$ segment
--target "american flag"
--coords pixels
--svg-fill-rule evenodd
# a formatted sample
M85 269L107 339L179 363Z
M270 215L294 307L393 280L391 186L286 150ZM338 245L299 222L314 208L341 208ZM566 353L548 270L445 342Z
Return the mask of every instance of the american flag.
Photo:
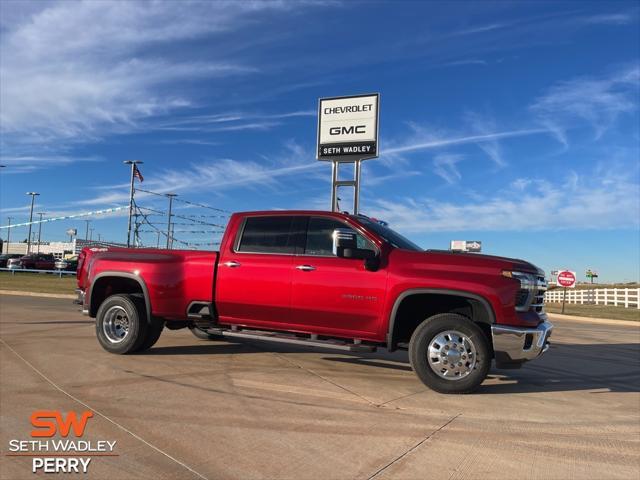
M137 166L137 165L134 164L134 170L133 174L135 178L136 178L141 182L143 182L144 179L140 171Z

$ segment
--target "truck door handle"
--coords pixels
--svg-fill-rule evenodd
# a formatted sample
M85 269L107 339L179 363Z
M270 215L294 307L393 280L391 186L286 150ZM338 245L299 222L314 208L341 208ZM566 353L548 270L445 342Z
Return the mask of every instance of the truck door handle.
M296 269L303 271L313 271L317 268L311 265L298 265L300 266L296 266Z
M224 265L231 268L236 268L241 266L241 263L236 261L228 261L223 263L223 265Z

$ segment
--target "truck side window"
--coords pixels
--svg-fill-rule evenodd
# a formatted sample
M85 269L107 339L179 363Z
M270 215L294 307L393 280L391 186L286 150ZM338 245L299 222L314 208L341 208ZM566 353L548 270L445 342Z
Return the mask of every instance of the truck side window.
M323 217L311 217L308 225L305 249L305 254L310 255L329 256L333 256L332 248L333 244L332 234L335 229L349 229L347 225L335 219ZM369 240L358 234L357 237L357 244L358 248L376 250Z
M292 231L295 216L262 216L260 217L247 217L238 248L239 252L290 254L295 253L295 236Z

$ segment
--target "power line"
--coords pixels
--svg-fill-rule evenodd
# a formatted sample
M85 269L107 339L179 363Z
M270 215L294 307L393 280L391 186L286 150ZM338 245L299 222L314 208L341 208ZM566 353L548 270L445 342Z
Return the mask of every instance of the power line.
M186 214L182 215L185 216L193 218L228 218L227 216L215 215L208 215L198 214L200 215L192 214ZM168 215L165 213L161 213L163 214L158 214L148 215L151 216L164 216ZM178 199L174 199L175 202ZM172 216L174 215L172 212Z
M206 222L199 220L190 218L177 214L172 213L172 217L175 217L190 221L198 224L212 226L217 227L222 229L226 228L223 225ZM137 207L139 208L151 211L151 212L165 215L167 214L163 212L149 207Z
M210 231L212 230L189 230L181 229L179 230L172 230L172 232L177 233L190 233L211 234L217 234L224 233L224 231L222 230ZM140 230L140 233L155 233L155 231L147 230ZM174 224L172 223L172 225L176 225Z
M145 223L151 227L155 233L162 235L168 239L169 235L155 226L155 225L150 222L147 216L141 209L154 210L147 207L140 207L136 205L134 199L134 204L140 215L143 219L143 223ZM189 247L208 246L219 245L219 242L204 242L192 243L183 241L178 239L171 235L171 240L186 246Z
M180 202L195 206L220 212L230 214L231 212L221 209L213 207L203 204L182 199L175 198L174 200ZM158 196L166 196L166 194L150 191L139 188L135 190L142 192Z

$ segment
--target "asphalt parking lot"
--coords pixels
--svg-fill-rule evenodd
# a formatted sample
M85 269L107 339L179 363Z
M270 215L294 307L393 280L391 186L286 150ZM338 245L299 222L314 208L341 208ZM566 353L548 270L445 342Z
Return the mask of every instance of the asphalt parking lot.
M1 479L31 478L31 459L6 456L9 440L30 438L30 415L34 410L51 409L66 411L92 409L96 413L86 429L86 440L116 440L115 457L93 457L88 478L131 479L135 478L314 479L425 479L490 478L519 479L640 478L640 327L553 320L556 325L551 350L542 358L518 371L493 371L477 395L445 396L426 389L411 372L404 353L346 354L340 352L257 342L200 341L185 330L165 331L155 348L142 355L116 356L104 352L95 341L93 322L79 313L69 300L0 295Z

